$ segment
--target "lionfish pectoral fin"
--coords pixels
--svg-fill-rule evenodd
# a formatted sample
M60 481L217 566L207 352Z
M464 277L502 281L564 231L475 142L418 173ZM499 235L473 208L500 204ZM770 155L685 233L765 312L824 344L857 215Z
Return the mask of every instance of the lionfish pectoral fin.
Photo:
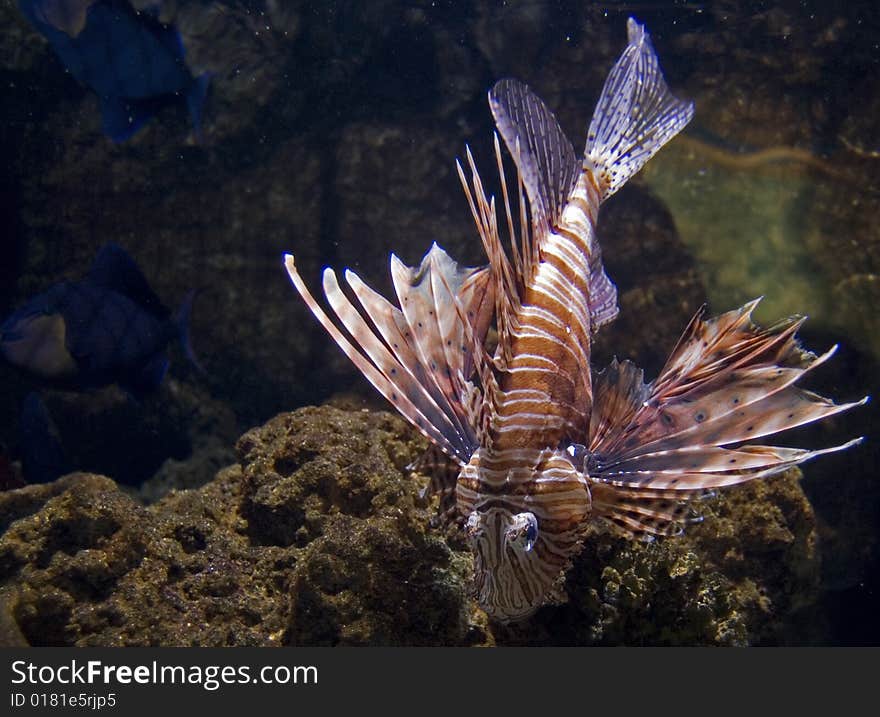
M631 18L628 21L628 45L608 75L590 125L584 156L591 164L604 200L613 194L690 121L694 113L693 103L677 99L671 93L664 79L649 36L644 27Z
M483 286L479 269L461 269L435 245L418 269L408 269L393 257L392 270L404 310L399 309L368 287L354 272L346 271L345 278L362 308L358 309L342 291L335 272L326 268L323 277L323 289L328 302L348 335L342 331L314 299L297 271L293 257L285 254L285 266L292 282L311 311L344 352L377 390L411 423L454 461L465 464L479 444L478 431L472 420L472 387L465 372L473 367L474 333L488 328L481 297L473 290Z
M794 385L802 376L831 357L833 349L818 357L802 352L793 333L800 321L787 321L765 330L750 323L755 302L706 322L698 316L692 321L660 375L652 384L644 384L641 372L629 363L613 364L594 378L595 400L588 444L590 489L600 497L593 509L624 529L664 534L681 522L677 507L666 503L677 498L685 500L709 490L774 475L816 457L852 447L863 439L857 438L841 445L815 450L753 444L748 441L826 418L866 403L867 399L841 405Z
M688 500L694 497L704 495L704 491L695 491L689 494L680 491L644 490L625 489L600 483L593 483L590 488L591 494L593 515L604 520L617 533L625 537L650 542L657 536L674 536L682 534L687 524L701 520Z
M433 400L428 392L376 334L374 329L344 295L339 286L335 273L328 268L324 273L324 290L330 304L352 338L354 343L339 329L313 297L296 269L293 256L288 254L284 256L286 269L292 282L313 314L342 350L377 390L399 410L402 415L430 440L452 456L464 454L468 449L466 440L457 433L455 426L440 406Z
M425 486L420 492L420 499L427 500L436 494L439 499L437 517L441 523L446 522L455 517L456 505L455 493L458 477L461 467L459 463L448 456L436 446L432 445L421 455L406 467L407 471L427 477L428 481Z
M644 371L628 360L619 363L616 357L607 368L595 374L593 381L593 406L589 432L590 446L591 450L600 449L607 445L610 438L616 436L623 426L628 425L649 396L649 388L644 382Z

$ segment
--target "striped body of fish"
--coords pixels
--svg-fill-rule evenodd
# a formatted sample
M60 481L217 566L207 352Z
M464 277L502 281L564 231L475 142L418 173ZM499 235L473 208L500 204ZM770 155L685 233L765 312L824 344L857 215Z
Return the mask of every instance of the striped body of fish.
M345 332L319 306L299 276L292 255L284 257L291 280L317 318L372 384L459 469L446 489L463 521L474 553L476 597L489 615L504 622L525 618L547 601L584 540L586 527L594 518L629 536L642 538L679 533L687 517L687 500L709 490L775 474L815 456L853 444L815 451L752 444L748 441L832 415L857 404L839 405L793 385L805 372L829 358L801 352L794 335L801 321L791 319L765 330L751 324L755 302L711 320L694 317L656 380L646 385L642 372L629 362L615 363L595 374L590 365L591 335L617 314L617 291L604 272L595 230L599 206L690 120L694 107L669 93L645 28L629 20L629 44L609 74L589 129L584 156L579 160L550 110L522 83L502 79L490 92L489 101L498 129L516 165L519 180L509 192L496 135L495 148L501 182L503 213L485 192L471 156L467 154L469 174L457 167L489 264L480 268L462 268L435 244L418 267L408 267L392 254L391 271L398 302L394 306L348 270L344 276L360 308L345 296L332 269L324 270L323 290ZM490 354L485 337L492 326L498 331L497 347Z

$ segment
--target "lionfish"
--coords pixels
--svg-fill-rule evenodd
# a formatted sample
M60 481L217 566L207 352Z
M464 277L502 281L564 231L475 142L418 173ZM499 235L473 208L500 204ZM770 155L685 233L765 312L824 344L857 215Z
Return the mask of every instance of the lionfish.
M632 539L678 534L689 517L688 501L715 489L773 475L822 454L844 449L862 439L820 451L753 444L746 442L830 416L862 403L840 404L794 386L805 373L830 358L835 348L818 357L802 351L794 335L804 319L791 318L764 330L750 321L757 300L708 321L699 312L686 328L656 380L648 384L634 363L613 361L602 373L590 369L591 336L618 313L616 288L604 271L595 229L599 207L692 119L693 105L670 94L645 27L629 19L627 47L609 73L588 131L583 159L578 158L551 111L524 83L501 79L488 94L495 123L518 170L518 212L512 208L497 133L495 145L509 249L503 246L495 198L488 198L468 148L469 177L457 162L460 179L489 263L476 269L459 266L435 242L418 267L408 267L392 253L391 274L398 302L396 307L347 269L344 277L360 308L348 298L331 268L323 272L323 290L346 335L318 304L299 275L291 255L284 256L291 281L318 320L374 387L457 467L448 490L473 550L476 598L490 617L505 622L523 619L550 600L586 536L587 527L595 518ZM498 339L493 350L487 335L494 327Z

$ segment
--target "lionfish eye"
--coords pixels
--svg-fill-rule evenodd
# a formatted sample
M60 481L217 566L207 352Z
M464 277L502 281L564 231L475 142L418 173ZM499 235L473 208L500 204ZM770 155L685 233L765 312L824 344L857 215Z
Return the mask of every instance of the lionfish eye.
M538 525L536 517L531 513L519 513L514 516L512 524L507 533L507 539L512 542L521 546L525 552L529 552L533 548L538 536Z
M538 527L536 518L531 514L529 514L530 520L527 526L525 535L526 539L525 548L526 552L530 551L536 542L538 535Z
M565 451L571 459L574 465L577 467L582 467L589 456L589 451L585 445L573 443L568 446Z
M474 511L469 516L465 524L465 530L466 534L470 540L475 540L480 532L480 516L478 512Z

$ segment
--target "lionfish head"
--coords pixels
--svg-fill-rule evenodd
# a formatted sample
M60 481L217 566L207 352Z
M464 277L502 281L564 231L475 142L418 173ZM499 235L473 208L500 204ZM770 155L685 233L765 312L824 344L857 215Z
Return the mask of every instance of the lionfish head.
M540 539L538 519L532 512L512 513L509 509L494 507L487 510L471 512L466 523L466 530L474 557L474 580L476 597L482 609L491 617L502 622L509 622L524 619L533 613L546 602L546 598L556 579L558 571L549 573L537 547Z

